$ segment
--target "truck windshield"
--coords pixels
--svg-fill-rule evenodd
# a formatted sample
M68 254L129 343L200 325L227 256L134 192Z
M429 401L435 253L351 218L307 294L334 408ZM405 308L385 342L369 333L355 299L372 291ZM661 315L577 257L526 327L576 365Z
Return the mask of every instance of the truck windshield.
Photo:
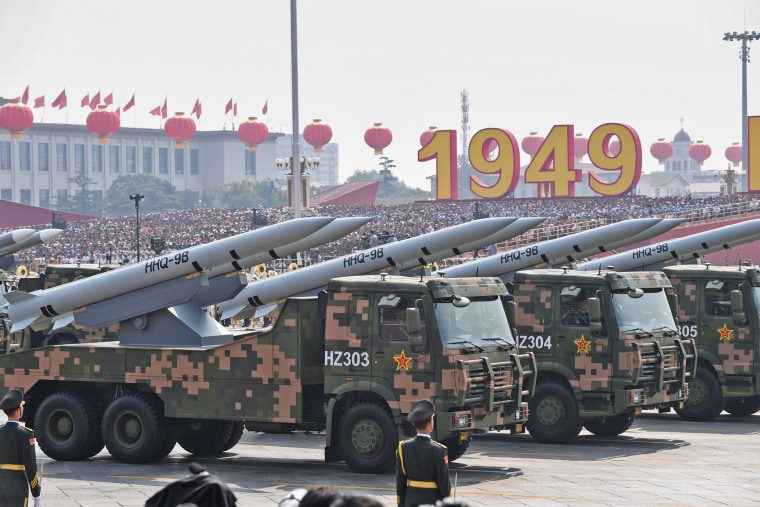
M434 307L437 321L444 347L458 349L476 349L481 351L488 347L514 347L515 343L503 306L498 296L491 296L480 298L471 298L469 305L462 307L455 306L450 302L436 302Z
M626 293L612 293L613 307L620 332L627 334L648 333L666 331L675 331L677 328L671 312L665 291L661 288L655 289L645 289L643 295L637 298L631 297Z

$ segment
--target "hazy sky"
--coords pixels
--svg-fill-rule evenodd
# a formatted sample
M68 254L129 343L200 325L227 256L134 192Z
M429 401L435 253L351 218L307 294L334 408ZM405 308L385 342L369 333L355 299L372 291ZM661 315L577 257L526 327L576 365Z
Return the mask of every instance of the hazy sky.
M576 0L458 0L299 0L298 5L300 128L319 117L333 128L333 141L339 143L341 182L357 169L378 169L378 159L363 140L364 131L378 121L393 131L393 141L384 154L395 161L397 174L410 185L428 187L425 178L435 172L434 162L417 162L420 134L430 126L460 130L460 91L469 91L471 134L487 126L508 129L520 140L534 130L545 136L554 124L574 124L576 131L588 135L596 126L610 122L626 123L636 129L642 141L645 171L657 169L657 161L649 155L649 146L661 136L671 140L682 124L693 140L703 140L713 148L704 168L726 169L725 148L741 138L741 78L740 43L722 41L723 32L760 30L760 1L756 0ZM45 109L44 121L84 124L89 109L79 107L83 95L114 93L115 106L124 105L135 92L137 107L122 116L123 127L160 127L160 121L147 113L168 98L168 112L190 111L197 97L204 108L198 130L230 129L231 117L223 114L230 96L238 100L238 123L260 112L267 100L269 131L291 132L290 2L286 0L232 0L202 1L3 0L0 18L0 96L14 97L30 84L31 100L44 94L48 106L65 86L69 105L64 111ZM748 64L749 115L760 115L760 111L760 44L760 40L749 44L756 58ZM36 122L43 110L35 109Z

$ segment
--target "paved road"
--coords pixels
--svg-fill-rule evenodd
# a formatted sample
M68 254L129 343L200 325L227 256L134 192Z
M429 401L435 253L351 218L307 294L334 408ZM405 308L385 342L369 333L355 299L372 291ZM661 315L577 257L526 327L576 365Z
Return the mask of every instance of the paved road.
M688 423L673 414L644 413L627 433L617 438L598 438L584 431L575 443L567 445L543 445L534 442L530 436L493 433L476 436L469 452L451 466L452 484L456 480L458 497L472 506L520 505L533 506L611 506L632 505L671 506L731 506L760 505L760 436L760 415L738 418L725 415L710 423ZM196 460L220 477L235 491L239 506L275 506L292 488L328 484L348 493L372 495L388 506L395 505L394 474L366 475L353 473L343 464L324 464L322 460L323 434L266 435L248 432L232 451L218 458ZM44 461L43 504L47 507L137 507L167 483L188 475L187 466L194 459L177 446L170 456L158 463L147 465L127 465L116 462L105 452L86 462L68 462Z

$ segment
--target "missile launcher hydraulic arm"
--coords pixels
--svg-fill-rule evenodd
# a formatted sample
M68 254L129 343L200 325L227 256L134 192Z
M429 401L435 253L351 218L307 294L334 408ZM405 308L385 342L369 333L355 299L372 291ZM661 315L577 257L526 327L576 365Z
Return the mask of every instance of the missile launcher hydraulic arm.
M679 407L686 399L696 366L696 349L693 339L679 337L673 314L676 299L665 294L671 286L662 272L580 272L567 269L526 270L515 273L513 290L515 323L518 348L535 353L538 367L536 392L530 399L530 417L526 429L539 442L560 443L574 439L584 427L592 433L603 436L618 435L627 430L643 408L667 410L672 406Z
M532 353L519 354L501 300L509 294L499 278L451 279L373 275L333 279L317 297L287 298L273 327L258 331L243 331L221 343L192 344L167 338L162 345L103 343L49 346L0 356L0 384L4 390L20 387L25 393L25 423L34 429L42 452L58 460L81 460L94 456L105 446L114 458L127 463L152 462L166 457L177 443L189 453L212 456L230 449L239 441L244 430L274 432L325 431L325 461L343 461L359 472L384 472L393 467L398 439L415 432L405 419L413 404L423 398L435 402L437 412L433 437L447 445L450 461L466 452L470 434L494 428L521 432L527 417L528 398L535 388L536 364ZM182 319L164 320L151 315L145 324L164 326L165 332L186 333L173 327ZM179 279L174 292L193 291L201 276ZM87 314L93 322L112 309L103 307ZM140 322L133 322L135 335Z

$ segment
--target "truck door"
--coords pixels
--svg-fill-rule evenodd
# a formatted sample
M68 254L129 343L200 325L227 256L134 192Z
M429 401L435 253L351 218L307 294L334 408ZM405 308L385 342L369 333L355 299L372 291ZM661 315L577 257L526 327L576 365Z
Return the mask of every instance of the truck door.
M559 302L560 314L557 324L557 336L556 345L560 350L565 363L574 368L581 390L586 391L592 390L592 384L596 385L600 382L608 383L613 374L612 350L607 339L604 335L606 327L603 322L603 331L596 336L592 335L588 310L588 299L596 296L593 288L570 285L560 287ZM554 357L560 357L556 352Z
M377 296L377 309L378 321L377 332L373 340L371 355L372 359L372 375L376 381L381 379L384 385L393 389L397 398L403 397L411 400L432 399L434 395L434 355L428 335L428 324L423 308L419 307L422 344L418 346L411 346L406 325L406 308L417 308L416 301L422 296L405 294ZM402 410L407 410L411 407L402 407Z
M739 290L739 284L735 281L725 280L706 280L703 286L703 307L700 334L707 337L706 343L715 344L717 354L726 375L751 375L753 371L753 357L750 351L753 346L746 341L750 340L749 329L744 325L737 325L733 319L733 311L731 301L731 290Z

